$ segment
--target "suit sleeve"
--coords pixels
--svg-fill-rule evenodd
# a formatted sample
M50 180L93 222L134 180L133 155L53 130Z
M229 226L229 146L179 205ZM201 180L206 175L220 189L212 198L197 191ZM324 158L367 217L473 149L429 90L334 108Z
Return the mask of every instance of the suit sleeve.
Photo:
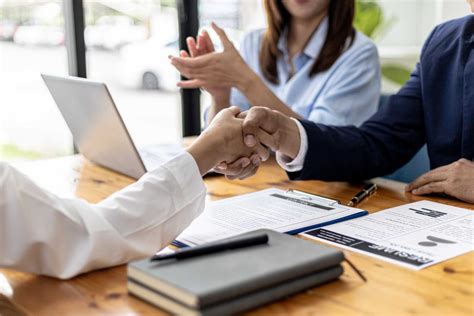
M300 171L287 173L291 180L305 180L314 179L330 181L357 181L385 175L395 171L406 163L416 154L426 141L422 88L423 75L422 63L418 63L410 78L397 94L391 96L387 103L383 106L367 121L359 128L352 126L341 127L327 126L306 121L301 122L307 134L308 148L303 167ZM435 45L438 27L436 27L425 42L422 50L420 59L431 58L427 53L431 48L430 44Z
M316 179L330 181L355 181L362 180L391 173L409 161L425 142L424 122L421 89L420 67L418 64L409 80L399 92L390 98L387 104L383 107L359 128L352 126L343 127L327 126L306 121L301 121L307 134L308 140L308 149L302 171L289 173L291 180L301 180Z

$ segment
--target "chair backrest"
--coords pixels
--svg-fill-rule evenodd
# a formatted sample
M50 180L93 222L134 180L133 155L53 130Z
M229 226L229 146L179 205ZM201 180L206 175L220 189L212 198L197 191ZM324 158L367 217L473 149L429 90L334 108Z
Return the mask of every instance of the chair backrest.
M389 175L383 176L386 178L407 183L411 182L421 175L425 173L430 170L430 166L428 154L426 145L424 145L419 151L409 162L393 173ZM379 103L379 107L385 105L391 95L382 94Z

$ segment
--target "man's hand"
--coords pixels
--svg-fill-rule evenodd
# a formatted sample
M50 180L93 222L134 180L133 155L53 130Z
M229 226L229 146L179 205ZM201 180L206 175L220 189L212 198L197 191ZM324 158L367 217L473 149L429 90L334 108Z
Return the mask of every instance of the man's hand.
M421 195L435 193L444 193L459 199L470 203L474 203L474 163L466 159L461 159L449 165L440 167L426 173L407 186L406 191L416 195Z
M215 172L220 173L225 175L227 179L232 180L238 179L242 180L249 177L253 176L257 172L259 167L261 163L261 158L255 154L248 158L244 157L240 158L232 163L229 164L225 163L221 163L216 167L214 169Z
M298 128L295 122L287 116L277 111L264 107L254 107L247 111L242 113L238 116L244 119L242 130L245 144L251 148L261 143L273 150L294 159L298 153L300 146L300 137Z
M250 157L247 159L255 159L256 156L260 160L267 160L269 156L268 149L260 144L250 148L245 145L242 138L242 126L243 120L236 117L240 112L239 107L231 107L220 112L211 123L208 127L187 150L195 159L202 175L206 173L217 165L222 162L229 164L237 160L242 157Z
M262 107L253 107L248 111L239 114L239 118L244 118L242 129L242 136L246 145L250 148L257 148L263 144L274 151L279 152L294 159L299 151L300 143L300 137L298 128L296 124L292 119L277 111ZM259 166L259 162L255 159L250 164L247 158L243 160L239 160L231 164L223 163L213 170L219 173L225 174L229 179L243 179L255 174Z

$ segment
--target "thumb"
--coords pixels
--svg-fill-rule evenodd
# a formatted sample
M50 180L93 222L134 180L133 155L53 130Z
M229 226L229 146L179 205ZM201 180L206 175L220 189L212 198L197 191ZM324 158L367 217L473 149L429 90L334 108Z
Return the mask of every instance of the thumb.
M229 106L229 111L234 115L232 116L236 117L241 113L241 109L237 106L231 106L230 108Z
M248 111L243 111L245 112L240 112L237 117L241 119L245 119L248 113Z
M212 21L211 25L213 29L216 33L221 41L224 49L225 50L233 49L234 47L232 43L227 36L223 29L219 27L213 22Z
M259 130L261 129L265 131L271 135L275 133L279 128L278 117L273 111L267 108L261 107L253 107L247 111L242 125L242 130L244 139L244 143L249 147L253 147L257 144L259 135Z

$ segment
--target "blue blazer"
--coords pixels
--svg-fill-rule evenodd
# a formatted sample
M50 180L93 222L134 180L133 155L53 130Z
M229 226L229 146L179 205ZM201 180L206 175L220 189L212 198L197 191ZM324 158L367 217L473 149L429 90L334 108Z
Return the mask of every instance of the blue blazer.
M375 114L359 128L353 126L341 127L327 126L306 121L301 121L308 135L308 149L303 168L300 172L289 173L290 178L295 180L312 179L350 181L361 180L388 174L396 170L410 160L426 142L432 169L451 163L461 158L472 160L474 156L474 14L437 26L424 44L419 62L405 86L395 95Z

